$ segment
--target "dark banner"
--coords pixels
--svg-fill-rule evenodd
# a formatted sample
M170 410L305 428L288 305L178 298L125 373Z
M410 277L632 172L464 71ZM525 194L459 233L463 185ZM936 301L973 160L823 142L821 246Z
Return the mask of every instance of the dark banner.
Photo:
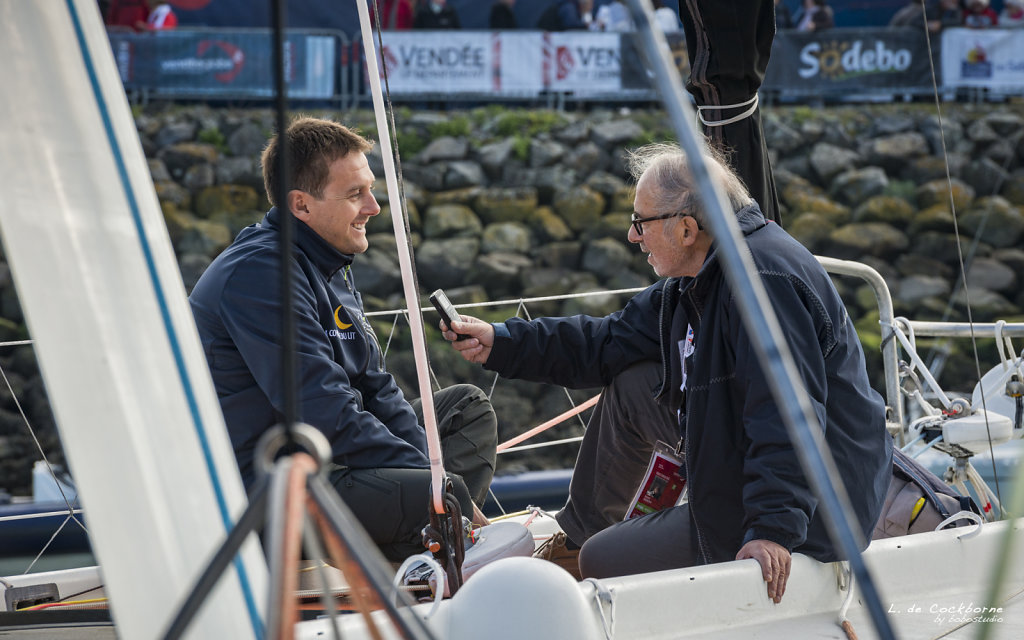
M779 31L776 35L763 89L809 94L821 93L875 92L879 89L931 90L931 74L925 37L921 29L903 28L865 28L861 29L832 29L820 32Z
M647 69L640 44L637 40L640 36L636 33L622 34L620 46L622 89L653 89L651 73ZM674 61L680 75L684 81L688 78L690 71L689 60L682 31L665 34L669 46L672 52Z
M154 33L110 32L109 36L122 80L126 89L150 89L162 95L207 95L255 97L269 97L274 95L274 77L270 31L237 32L180 30ZM290 96L300 98L329 98L335 96L338 52L337 38L327 35L290 33L285 44L285 74Z

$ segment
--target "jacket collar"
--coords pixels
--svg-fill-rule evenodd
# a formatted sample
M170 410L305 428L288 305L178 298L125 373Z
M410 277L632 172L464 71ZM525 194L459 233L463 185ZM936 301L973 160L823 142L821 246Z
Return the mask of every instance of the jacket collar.
M689 286L693 286L695 294L699 295L709 287L715 276L721 269L717 257L717 243L712 242L702 267L696 276L680 278L679 291L685 290ZM752 201L750 204L737 211L735 215L741 231L744 237L748 237L756 231L766 226L767 222L757 203Z
M325 276L331 277L339 270L351 264L354 255L341 253L332 247L307 225L294 217L294 243L313 263ZM280 231L282 214L277 207L273 207L265 216L263 224L276 230Z

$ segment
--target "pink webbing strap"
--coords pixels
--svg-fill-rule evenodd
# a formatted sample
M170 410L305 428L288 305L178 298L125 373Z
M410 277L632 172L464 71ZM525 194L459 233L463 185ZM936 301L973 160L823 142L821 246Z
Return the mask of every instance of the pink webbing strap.
M600 393L577 406L562 414L540 425L497 446L497 452L500 452L528 439L570 418L595 405L600 397Z

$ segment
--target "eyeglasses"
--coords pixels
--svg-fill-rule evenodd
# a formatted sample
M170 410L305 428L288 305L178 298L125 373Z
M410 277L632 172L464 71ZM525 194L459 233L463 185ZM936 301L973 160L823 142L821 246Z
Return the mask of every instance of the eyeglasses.
M631 217L631 223L638 236L643 236L643 224L648 222L667 219L678 216L687 217L694 217L684 212L677 212L646 217L641 217L635 210ZM704 230L695 217L694 219L697 224L698 230Z

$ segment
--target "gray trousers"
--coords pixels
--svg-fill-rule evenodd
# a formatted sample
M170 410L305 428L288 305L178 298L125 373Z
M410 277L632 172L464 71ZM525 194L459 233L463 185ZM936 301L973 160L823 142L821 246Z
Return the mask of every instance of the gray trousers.
M429 469L392 468L356 469L334 466L330 471L329 480L389 561L399 562L412 555L425 551L420 533L429 520L431 476ZM483 504L494 472L497 438L496 418L489 400L483 392L475 386L463 384L442 389L433 395L445 469L452 481L455 495L465 516L471 518L473 503ZM411 403L421 425L423 421L421 404L418 399Z
M652 397L661 383L661 363L645 362L633 366L622 373L603 391L587 427L573 472L567 503L556 515L556 519L571 541L581 546L580 565L584 577L607 577L690 565L689 520L688 509L684 506L623 522L625 514L645 474L655 445L659 440L675 446L680 436L677 418L672 411L656 403Z

